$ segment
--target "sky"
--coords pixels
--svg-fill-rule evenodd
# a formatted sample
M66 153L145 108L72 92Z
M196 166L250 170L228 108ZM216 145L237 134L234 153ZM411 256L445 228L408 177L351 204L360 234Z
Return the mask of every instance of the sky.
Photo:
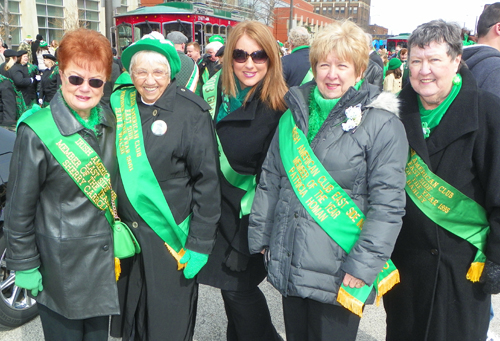
M490 4L500 0L492 0L488 1L480 0L371 0L370 24L375 24L383 27L388 28L388 34L410 33L419 25L435 19L441 19L458 23L460 27L465 27L475 33L476 22L483 10L485 4Z

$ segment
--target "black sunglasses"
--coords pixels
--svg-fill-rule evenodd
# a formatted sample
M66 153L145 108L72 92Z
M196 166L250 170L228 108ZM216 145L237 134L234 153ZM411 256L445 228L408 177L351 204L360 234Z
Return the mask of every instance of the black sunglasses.
M82 85L85 80L85 79L79 76L73 75L68 77L68 81L73 85L77 86ZM92 78L93 79L88 79L88 83L90 87L95 88L99 88L103 86L104 85L104 81L100 79Z
M239 49L235 49L233 52L233 60L238 63L245 63L249 56L250 57L251 57L254 63L259 64L263 64L267 62L268 61L268 57L265 51L261 50L256 51L251 53L250 54L243 50Z
M496 23L493 23L486 27L489 28L497 24L499 22L494 22Z

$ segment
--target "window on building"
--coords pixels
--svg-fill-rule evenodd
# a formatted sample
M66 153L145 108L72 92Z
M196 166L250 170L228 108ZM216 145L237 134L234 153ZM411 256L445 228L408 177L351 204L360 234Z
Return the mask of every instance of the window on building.
M338 15L339 15L339 11L340 11L339 7L335 7L335 14Z
M319 7L315 7L315 13L319 14L320 12L320 7L318 6Z
M90 0L78 0L78 16L81 26L85 26L86 28L94 30L99 31L99 9L100 1Z
M332 14L332 7L328 7L327 9L327 13L330 17Z
M9 12L8 23L8 33L7 35L6 28L3 22L0 23L0 27L1 37L7 45L17 47L24 38L31 33L25 32L21 32L20 17L20 0L13 1L8 1L8 8ZM8 35L10 35L11 37L9 40ZM3 5L3 1L1 4Z
M117 14L122 14L127 12L128 10L128 0L121 0L121 6L115 9Z
M45 41L50 42L53 40L60 40L62 37L64 32L63 29L65 25L65 21L64 14L63 0L36 0L37 18L39 30L37 33L41 34Z
M343 14L345 14L345 7L341 7L340 9L340 13Z
M354 7L353 10L353 14L357 14L358 11L358 7Z

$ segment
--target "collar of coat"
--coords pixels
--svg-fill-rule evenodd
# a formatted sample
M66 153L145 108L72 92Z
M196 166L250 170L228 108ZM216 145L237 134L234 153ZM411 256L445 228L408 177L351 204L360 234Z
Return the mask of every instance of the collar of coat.
M475 131L479 128L478 109L478 90L475 79L472 74L466 67L462 67L460 71L462 78L462 87L459 93L448 109L440 123L426 141L423 136L419 109L417 99L418 94L413 89L410 83L406 85L399 95L401 102L401 118L406 130L408 140L410 145L431 169L430 157L442 150L465 134Z
M50 104L51 111L53 115L56 124L60 132L64 136L68 136L77 133L85 128L74 116L64 102L62 95L59 90L54 96ZM115 126L114 120L110 111L104 108L101 113L102 117L101 118L100 124L110 127Z
M344 113L345 109L352 106L362 103L362 110L370 108L374 108L387 111L399 116L399 101L394 94L387 92L380 92L379 88L365 81L357 92L352 86L346 92L339 101L334 109L334 115L340 112ZM313 80L299 87L292 87L289 92L285 95L285 100L294 113L294 117L297 123L301 127L308 127L309 107L309 97L313 87L316 86L316 82ZM301 113L299 118L297 110ZM341 119L345 118L342 115Z

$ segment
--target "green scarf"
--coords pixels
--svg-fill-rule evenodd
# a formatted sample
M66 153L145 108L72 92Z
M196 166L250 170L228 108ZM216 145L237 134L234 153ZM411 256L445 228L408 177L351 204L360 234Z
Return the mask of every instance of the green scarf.
M335 99L325 99L320 92L316 85L311 92L309 104L310 115L309 118L309 125L307 137L309 144L314 138L328 116L329 114L342 97ZM363 79L354 85L354 87L358 92L364 80ZM347 116L344 121L339 123L339 124L347 121Z
M16 119L20 119L19 118L27 109L22 93L18 91L12 79L6 77L2 75L0 75L0 82L3 81L7 80L11 82L16 95Z
M61 96L66 106L74 116L80 124L81 124L87 129L92 130L97 135L97 131L96 127L100 122L100 120L102 116L101 114L103 109L102 108L99 104L95 107L91 109L89 118L88 119L84 119L74 110L69 106L62 95L62 93L60 89L59 91L61 92Z
M229 96L223 93L222 100L222 105L220 105L219 110L216 121L218 122L228 115L236 110L242 106L245 98L248 93L252 87L247 87L241 91L240 85L238 80L235 75L235 80L237 88L237 92L236 97Z
M291 54L297 51L303 49L311 47L308 45L303 45L298 47L297 47L292 50L291 53Z
M461 88L462 80L461 76L457 74L454 79L452 88L450 93L447 97L436 109L426 110L421 103L420 96L417 96L420 114L421 118L424 137L426 140L432 132L439 124L442 119L446 113L449 107L454 100L458 94Z

